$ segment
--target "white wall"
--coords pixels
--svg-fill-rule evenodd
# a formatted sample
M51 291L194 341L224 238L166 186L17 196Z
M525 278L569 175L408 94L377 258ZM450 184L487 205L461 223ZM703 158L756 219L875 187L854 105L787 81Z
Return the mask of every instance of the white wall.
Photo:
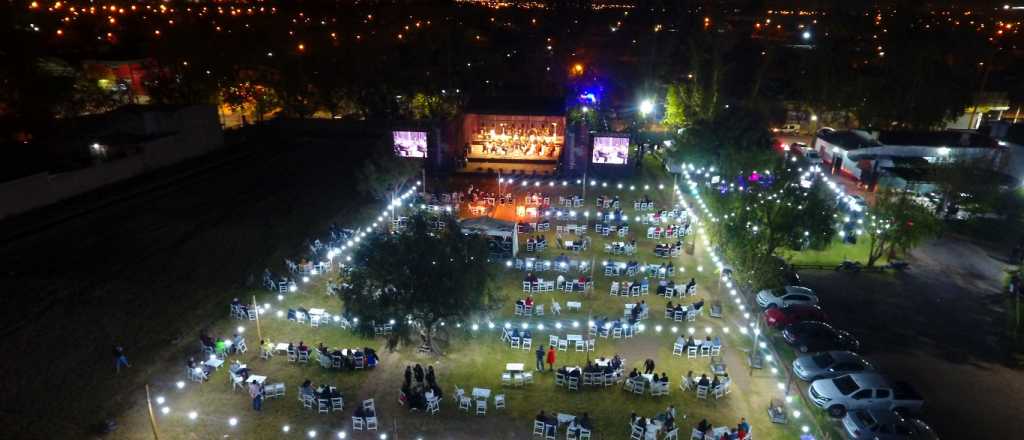
M196 106L183 108L176 112L163 112L143 113L147 133L173 133L166 130L181 130L167 136L155 138L142 144L140 154L100 164L87 168L57 174L41 173L0 184L0 218L29 211L50 204L193 157L209 153L223 146L223 135L215 109L211 106Z

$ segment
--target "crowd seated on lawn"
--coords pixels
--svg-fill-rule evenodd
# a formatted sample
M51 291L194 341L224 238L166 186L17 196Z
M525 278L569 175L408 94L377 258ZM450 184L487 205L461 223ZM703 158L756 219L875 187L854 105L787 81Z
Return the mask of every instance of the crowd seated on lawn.
M578 434L580 429L584 429L589 431L593 431L593 423L589 416L588 412L584 412L582 416L576 417L571 421L568 427L568 431Z
M532 340L532 335L530 331L525 329L521 331L518 327L513 327L510 334L514 338L531 338Z
M205 330L201 330L199 337L200 341L204 348L205 352L214 354L222 358L226 356L227 354L235 352L236 348L244 341L244 338L237 334L233 335L232 339L228 340L220 337L215 338L209 335Z
M535 418L536 421L543 422L545 426L546 433L551 436L555 436L555 430L558 424L557 417L547 414L542 410L541 410Z
M317 349L321 356L327 356L332 358L341 358L341 369L355 369L356 357L362 354L364 368L374 368L379 361L379 359L374 349L367 347L361 349L354 349L343 351L338 348L332 350L325 346L322 342L318 344ZM297 352L308 351L308 347L305 346L303 341L299 341L299 347L295 348ZM289 342L288 350L292 351L294 346Z
M201 371L204 381L209 381L209 376L215 369L212 367L201 362L197 362L194 357L190 356L186 363L186 367L193 371Z
M681 312L690 310L699 311L701 310L705 303L705 302L702 298L688 305L684 305L681 303L674 304L670 301L666 304L666 310L671 310L674 312Z
M400 400L411 409L422 410L426 410L428 402L428 394L431 394L438 399L442 397L442 390L436 381L436 377L433 366L428 366L425 371L419 363L412 367L408 365L404 373L403 384L401 389Z
M745 418L741 418L736 427L732 428L725 432L719 437L714 438L713 440L743 440L749 437L751 427ZM707 421L707 419L702 419L694 428L695 432L699 432L702 438L706 436L708 432L713 430L712 424Z
M649 312L648 306L645 302L645 300L641 300L640 304L638 304L630 310L630 317L629 321L631 325L641 320L644 314Z
M240 310L242 314L247 314L248 312L249 305L245 303L240 302L240 300L236 297L237 298L233 298L232 303L231 302L232 307L236 307Z
M595 326L599 329L603 329L607 327L608 329L621 328L623 325L622 320L618 319L611 321L606 316L603 316L595 318Z
M671 256L672 252L677 252L682 249L682 241L678 241L674 244L656 244L654 251L655 256Z
M249 369L242 364L237 360L229 365L229 372L234 375L242 377L242 382L248 381L250 374Z
M609 206L615 202L619 201L619 197L615 196L611 197L605 195L601 195L597 197L597 206L600 207L606 204L610 205Z
M343 397L336 387L324 384L314 387L310 379L306 379L302 384L300 388L300 394L304 397L309 397L313 399L329 399Z

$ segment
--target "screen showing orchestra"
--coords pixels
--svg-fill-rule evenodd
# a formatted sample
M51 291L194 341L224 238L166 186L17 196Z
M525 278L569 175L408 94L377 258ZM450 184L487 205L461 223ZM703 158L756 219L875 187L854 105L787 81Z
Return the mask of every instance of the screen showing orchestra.
M593 149L592 162L596 164L607 164L622 165L626 164L628 160L629 146L630 141L628 137L595 136L593 139Z
M397 155L402 157L419 158L423 158L427 157L427 133L420 131L393 131L394 150Z

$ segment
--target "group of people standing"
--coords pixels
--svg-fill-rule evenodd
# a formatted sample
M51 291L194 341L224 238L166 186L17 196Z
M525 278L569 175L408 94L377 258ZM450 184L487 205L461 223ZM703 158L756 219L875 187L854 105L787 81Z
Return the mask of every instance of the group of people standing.
M437 398L441 397L442 391L436 380L436 375L433 366L428 366L426 370L419 364L415 364L415 366L407 366L404 372L403 384L401 390L401 396L405 404L411 409L425 410L427 407L427 394L430 393Z

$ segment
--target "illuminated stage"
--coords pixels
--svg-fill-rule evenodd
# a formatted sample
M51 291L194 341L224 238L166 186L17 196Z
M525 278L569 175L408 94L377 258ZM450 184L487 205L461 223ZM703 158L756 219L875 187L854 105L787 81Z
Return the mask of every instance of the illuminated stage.
M548 99L525 99L513 100L492 98L486 105L470 106L470 110L463 116L460 128L460 139L463 150L464 165L460 171L473 173L532 174L555 174L566 144L564 106L561 101Z

